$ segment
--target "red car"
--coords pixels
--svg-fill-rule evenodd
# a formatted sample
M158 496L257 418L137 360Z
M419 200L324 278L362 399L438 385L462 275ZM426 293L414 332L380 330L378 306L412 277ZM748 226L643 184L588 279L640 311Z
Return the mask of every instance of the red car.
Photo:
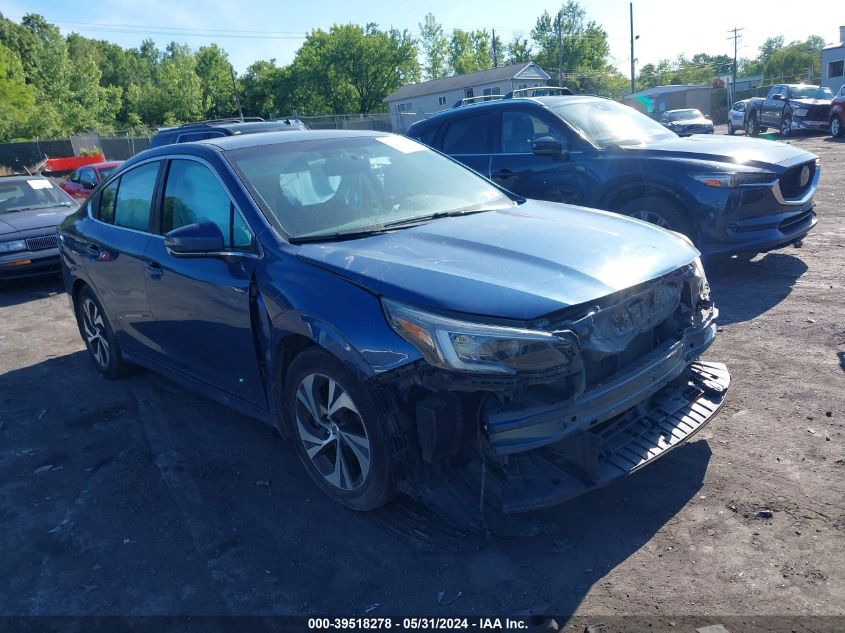
M830 132L833 137L841 137L845 132L842 125L845 124L845 85L843 85L837 93L831 103L830 126Z
M77 199L84 199L88 197L90 193L101 181L109 176L114 169L121 165L123 161L113 161L109 162L103 162L86 165L75 170L65 179L58 185L67 193Z

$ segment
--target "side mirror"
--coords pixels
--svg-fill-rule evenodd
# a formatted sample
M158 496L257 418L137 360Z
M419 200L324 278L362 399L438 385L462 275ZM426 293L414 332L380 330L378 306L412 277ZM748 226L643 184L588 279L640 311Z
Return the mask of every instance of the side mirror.
M80 180L79 183L83 188L88 190L92 190L96 187L96 183L86 180Z
M224 251L224 237L218 225L211 222L203 222L183 226L168 232L165 236L165 247L175 256L200 256L212 253L219 253Z
M771 97L775 100L784 100L784 96L782 94L778 93L772 96L774 97Z
M560 141L550 136L544 136L537 139L531 143L531 149L533 154L540 156L549 156L559 158L564 155L563 147Z

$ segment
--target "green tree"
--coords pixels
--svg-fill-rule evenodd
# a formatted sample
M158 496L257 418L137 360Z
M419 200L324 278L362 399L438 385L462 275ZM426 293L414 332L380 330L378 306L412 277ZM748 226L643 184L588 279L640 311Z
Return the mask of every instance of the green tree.
M0 43L0 141L4 142L28 136L28 121L34 111L35 101L35 90L25 82L23 66L17 54L12 51L4 45Z
M228 54L215 44L208 46L200 47L195 54L196 64L196 73L200 80L202 99L202 104L205 118L218 118L232 116L238 114L234 91L232 66L228 59Z
M492 59L490 49L490 34L485 30L466 31L459 29L454 29L449 41L449 65L453 73L457 75L481 71L492 67Z
M281 94L284 69L278 67L275 62L275 58L268 61L263 60L255 62L247 68L246 72L239 80L239 88L241 96L243 110L246 115L267 118L272 118L284 115L279 107L281 102L287 102L287 95Z
M429 12L424 18L424 22L419 24L421 34L420 43L425 61L422 68L423 76L427 79L437 79L447 76L450 70L448 62L449 50L449 40L445 35L441 24L437 22L435 16Z
M506 64L513 64L527 62L531 61L532 53L528 39L515 35L511 41L507 46L507 51Z
M333 26L328 32L317 30L310 33L294 59L291 70L292 104L300 110L315 114L336 114L381 112L387 109L383 99L399 86L419 80L420 74L416 43L407 31L390 30L381 32L374 23L365 27L350 24Z

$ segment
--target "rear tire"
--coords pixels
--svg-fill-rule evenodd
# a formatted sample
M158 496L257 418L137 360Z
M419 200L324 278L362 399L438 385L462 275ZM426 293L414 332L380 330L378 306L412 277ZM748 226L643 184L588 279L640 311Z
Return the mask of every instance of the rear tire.
M380 416L365 385L333 356L321 349L310 349L297 356L285 373L283 408L284 421L299 457L310 477L324 493L337 502L357 511L373 510L388 502L395 494L393 480L394 458L388 439L389 421Z
M626 202L621 205L619 212L625 215L649 222L666 229L682 233L693 239L692 225L685 211L679 203L663 195L652 194L642 196Z
M89 355L97 370L109 378L113 379L121 377L127 372L128 366L122 357L121 351L108 318L102 306L89 287L85 286L80 290L74 306L79 330Z

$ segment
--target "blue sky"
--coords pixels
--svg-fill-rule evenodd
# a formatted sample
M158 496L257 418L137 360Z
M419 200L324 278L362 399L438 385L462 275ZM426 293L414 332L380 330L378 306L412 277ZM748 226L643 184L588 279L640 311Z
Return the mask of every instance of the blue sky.
M5 17L18 21L25 12L40 13L67 33L75 31L89 37L106 39L127 47L136 47L149 36L162 48L173 39L196 48L214 41L227 51L239 74L254 60L275 58L280 65L290 63L309 29L328 28L334 23L376 23L383 27L393 26L417 32L424 15L430 10L447 29L495 29L506 42L516 34L528 35L537 17L546 9L552 14L560 4L535 0L491 0L479 1L429 0L425 3L323 0L317 3L252 0L247 3L228 0L182 1L106 0L98 3L34 0L0 0L0 9ZM755 0L674 0L634 0L635 32L640 35L635 53L640 65L683 53L689 55L700 52L733 54L728 29L743 26L740 56L754 56L760 44L769 36L784 35L787 42L817 33L830 43L838 39L838 24L832 24L828 16L842 14L841 22L845 24L845 15L838 0L817 1L812 11L772 11L766 16L764 8L777 6ZM626 75L629 71L629 4L627 0L580 0L589 18L598 21L607 30L614 62Z

